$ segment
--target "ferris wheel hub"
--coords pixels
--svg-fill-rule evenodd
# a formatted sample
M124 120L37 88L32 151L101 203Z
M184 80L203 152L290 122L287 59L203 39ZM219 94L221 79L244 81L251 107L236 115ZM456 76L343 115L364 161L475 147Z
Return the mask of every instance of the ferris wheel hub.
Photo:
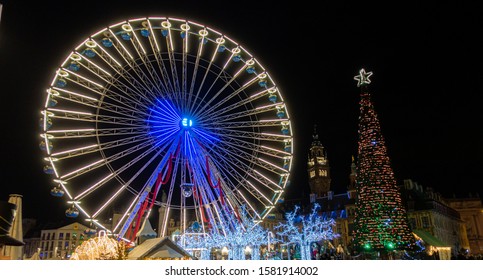
M185 117L181 120L181 124L182 128L187 128L192 127L193 123L192 119Z

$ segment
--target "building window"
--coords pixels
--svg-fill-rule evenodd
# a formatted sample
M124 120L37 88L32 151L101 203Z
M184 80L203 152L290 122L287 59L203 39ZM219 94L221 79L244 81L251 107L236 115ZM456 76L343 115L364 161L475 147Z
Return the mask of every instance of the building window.
M319 176L324 177L328 176L327 175L327 170L319 170Z
M425 216L426 217L422 217L422 227L425 228L429 228L430 226L430 222L429 217Z
M59 240L63 240L64 236L63 232L60 232L59 235Z
M415 229L416 227L416 219L413 217L409 219L409 225L411 229Z
M66 240L70 240L70 233L66 233Z
M354 209L351 207L347 209L348 211L348 216L350 217L354 216Z
M348 226L348 231L351 236L354 231L354 224L352 223L351 222Z

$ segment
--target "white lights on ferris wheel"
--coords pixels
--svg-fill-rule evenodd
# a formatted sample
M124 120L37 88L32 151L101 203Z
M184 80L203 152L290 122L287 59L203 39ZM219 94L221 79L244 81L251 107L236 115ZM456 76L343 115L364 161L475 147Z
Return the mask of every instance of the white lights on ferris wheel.
M121 219L108 230L120 238L133 240L142 221L154 206L166 209L160 217L160 236L168 235L167 224L171 217L178 217L182 233L195 221L203 233L208 228L216 228L224 232L235 230L238 209L246 206L248 218L259 220L265 218L282 196L288 183L292 162L293 140L290 115L280 89L270 75L268 70L240 44L218 31L199 23L176 18L150 17L126 20L102 29L87 38L72 51L58 67L48 88L40 117L41 137L39 141L46 163L43 170L55 180L51 195L76 203L67 206L66 216L73 217L80 215L97 220L96 226L107 227L102 221L109 221L113 209L119 209Z

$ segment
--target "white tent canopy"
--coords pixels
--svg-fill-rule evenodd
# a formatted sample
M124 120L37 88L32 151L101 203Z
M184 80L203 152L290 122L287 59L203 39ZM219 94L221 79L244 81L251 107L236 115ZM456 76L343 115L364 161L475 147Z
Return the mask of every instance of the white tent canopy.
M145 241L141 244L135 247L128 255L128 260L151 259L194 259L191 255L182 248L175 243L168 237L163 237L159 238L155 238L149 239Z

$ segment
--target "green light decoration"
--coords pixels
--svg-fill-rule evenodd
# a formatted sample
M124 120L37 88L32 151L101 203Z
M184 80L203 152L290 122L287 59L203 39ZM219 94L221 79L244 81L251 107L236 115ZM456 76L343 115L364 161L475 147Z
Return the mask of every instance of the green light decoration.
M385 245L386 249L389 250L394 250L395 248L395 244L392 242L387 242Z
M396 250L412 250L414 243L414 238L408 226L406 211L401 199L401 194L396 183L377 114L374 108L368 88L372 72L366 72L363 68L354 79L358 81L358 86L361 90L358 149L357 168L357 175L356 179L358 196L357 194L354 238L353 243L355 251L375 252L373 251L388 252Z

